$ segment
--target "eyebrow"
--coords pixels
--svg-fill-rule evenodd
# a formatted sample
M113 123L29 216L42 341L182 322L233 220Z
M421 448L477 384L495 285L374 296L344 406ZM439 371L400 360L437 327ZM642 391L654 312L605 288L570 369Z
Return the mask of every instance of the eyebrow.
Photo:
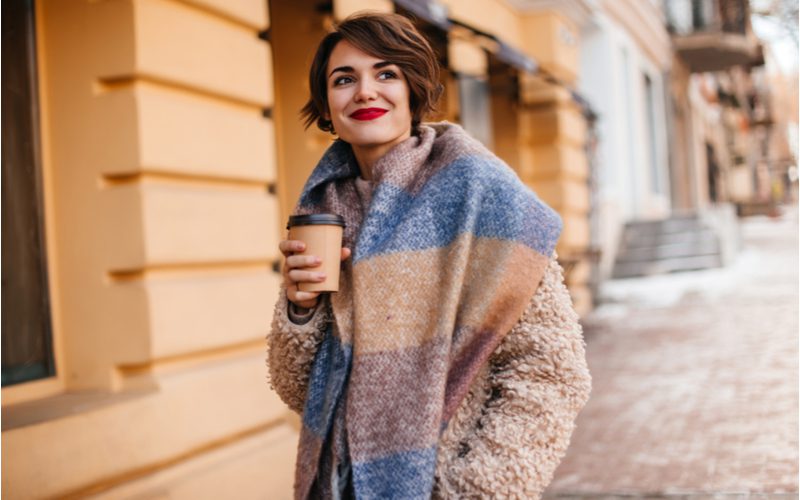
M334 73L339 72L354 72L353 67L349 66L341 66L333 69L329 75L330 78ZM381 61L374 64L372 69L378 69L395 64L388 61Z

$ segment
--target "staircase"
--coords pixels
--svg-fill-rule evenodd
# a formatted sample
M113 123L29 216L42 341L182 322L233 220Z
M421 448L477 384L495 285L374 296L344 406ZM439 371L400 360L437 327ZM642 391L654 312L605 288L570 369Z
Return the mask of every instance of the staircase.
M703 222L698 215L677 215L668 219L652 221L634 221L627 223L623 231L620 245L613 270L613 278L625 278L675 272L705 269L723 266L723 261L719 238L714 230Z

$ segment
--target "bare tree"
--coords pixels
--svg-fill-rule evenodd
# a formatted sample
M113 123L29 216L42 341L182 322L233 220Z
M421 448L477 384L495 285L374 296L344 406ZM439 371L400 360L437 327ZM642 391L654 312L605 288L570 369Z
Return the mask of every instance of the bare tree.
M798 42L798 0L750 0L751 15L759 17L772 24L781 31L783 35L790 37L796 46Z

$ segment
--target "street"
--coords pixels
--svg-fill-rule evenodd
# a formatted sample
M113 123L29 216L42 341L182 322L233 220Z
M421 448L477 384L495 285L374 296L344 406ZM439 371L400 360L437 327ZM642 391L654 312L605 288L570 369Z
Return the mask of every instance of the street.
M600 292L606 303L584 320L588 362L594 380L591 399L578 418L571 446L545 496L549 498L673 497L710 498L751 496L761 498L797 498L798 486L798 221L796 208L790 208L778 219L759 217L741 220L742 247L735 263L726 268L644 278L610 281Z

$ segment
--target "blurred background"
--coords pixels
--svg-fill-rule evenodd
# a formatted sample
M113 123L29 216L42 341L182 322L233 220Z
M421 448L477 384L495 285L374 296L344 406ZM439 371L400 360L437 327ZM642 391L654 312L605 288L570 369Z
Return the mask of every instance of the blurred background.
M8 498L291 498L298 421L267 386L266 339L281 277L279 247L285 221L309 173L333 138L315 129L303 130L297 115L308 96L307 73L315 47L334 22L362 9L403 13L427 35L445 67L440 118L460 123L510 165L565 221L558 252L575 306L582 318L594 388L590 402L579 417L570 449L546 497L741 496L797 497L798 395L798 6L793 0L19 0L2 2L2 494Z

